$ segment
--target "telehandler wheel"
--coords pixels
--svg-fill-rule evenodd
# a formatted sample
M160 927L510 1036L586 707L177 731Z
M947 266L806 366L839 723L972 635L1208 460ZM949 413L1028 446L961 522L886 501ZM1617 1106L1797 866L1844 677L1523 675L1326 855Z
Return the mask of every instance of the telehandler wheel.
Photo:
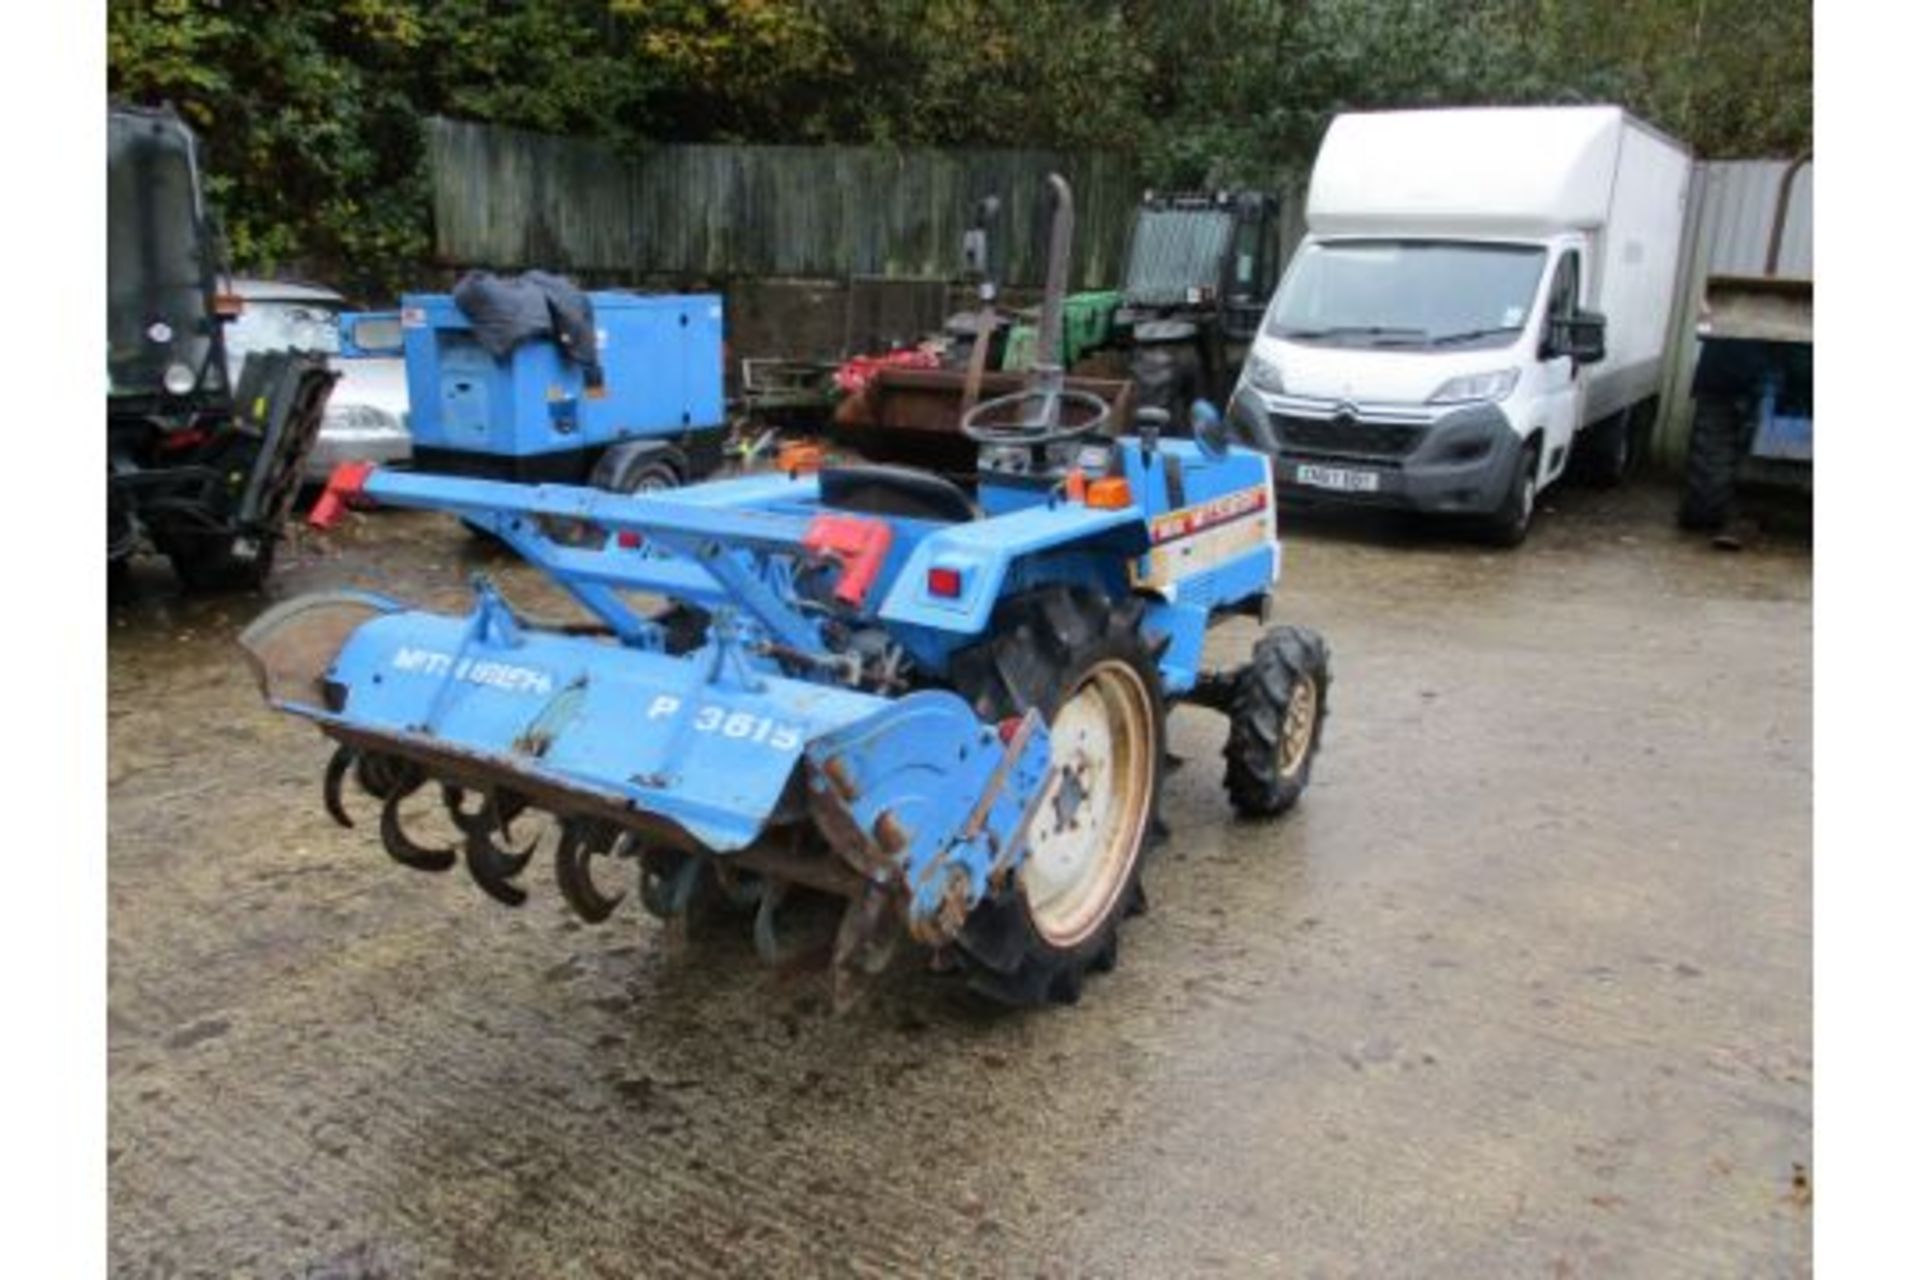
M1139 863L1156 811L1163 767L1165 714L1157 663L1139 627L1143 606L1131 599L1115 604L1098 591L1050 586L1010 599L997 609L992 637L954 657L954 684L984 718L996 721L1037 707L1048 720L1054 761L1066 771L1042 802L1027 839L1027 854L1016 882L978 906L958 936L975 990L1015 1006L1076 1002L1087 969L1110 970L1116 961L1119 919L1140 909Z
M1330 680L1327 645L1319 634L1306 628L1281 627L1268 631L1256 644L1251 662L1238 675L1231 702L1226 757L1225 785L1235 810L1244 817L1274 816L1293 806L1308 783L1328 708L1327 695Z
M1191 343L1174 344L1154 344L1137 347L1130 363L1130 375L1135 385L1136 407L1164 409L1169 414L1167 434L1183 437L1191 435L1190 406L1201 393L1198 353Z

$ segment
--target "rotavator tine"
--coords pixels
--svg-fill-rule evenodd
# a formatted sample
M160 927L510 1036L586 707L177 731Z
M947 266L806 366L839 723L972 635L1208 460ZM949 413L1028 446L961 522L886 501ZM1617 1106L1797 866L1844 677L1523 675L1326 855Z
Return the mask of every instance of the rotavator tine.
M480 806L470 812L464 808L465 790L456 784L444 783L441 787L442 799L451 820L465 834L486 833L488 818L484 794Z
M380 833L383 846L391 858L403 865L416 870L442 872L451 869L458 857L452 849L434 849L417 844L406 835L400 819L399 807L407 792L394 791L389 793L383 803L380 821Z
M394 795L405 796L418 789L425 781L424 770L414 762L400 757L356 750L354 757L356 777L362 789L377 798L385 800Z
M539 843L538 833L522 851L505 851L493 842L492 831L501 828L497 816L500 811L495 792L489 791L481 812L486 821L484 826L479 823L465 831L466 862L471 877L485 893L507 906L521 906L526 900L526 892L511 881L528 865Z
M604 922L624 897L624 893L603 894L593 880L590 863L594 857L606 854L611 843L610 834L604 827L573 819L564 824L555 857L556 880L563 897L581 919L594 924Z
M456 784L442 783L442 798L451 820L465 833L491 834L496 826L508 840L512 840L511 825L513 820L529 806L524 796L514 792L495 792L494 810L498 816L497 822L490 812L484 792L480 807L470 811L464 807L466 790Z
M340 826L351 829L354 825L343 804L342 789L346 775L351 768L357 753L353 747L342 743L328 760L323 780L323 801L326 812Z

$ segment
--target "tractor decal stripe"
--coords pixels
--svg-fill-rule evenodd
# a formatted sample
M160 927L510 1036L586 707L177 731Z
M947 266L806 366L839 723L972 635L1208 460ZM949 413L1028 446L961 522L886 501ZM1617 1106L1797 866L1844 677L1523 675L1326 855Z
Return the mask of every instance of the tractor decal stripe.
M1150 531L1151 541L1156 546L1190 536L1233 520L1263 512L1267 506L1268 494L1264 486L1255 486L1167 513L1154 519Z

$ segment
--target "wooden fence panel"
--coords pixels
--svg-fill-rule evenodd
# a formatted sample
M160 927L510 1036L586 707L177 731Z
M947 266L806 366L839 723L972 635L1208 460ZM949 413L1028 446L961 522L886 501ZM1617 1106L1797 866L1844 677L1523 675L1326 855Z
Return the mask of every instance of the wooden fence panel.
M1005 204L1006 283L1018 287L1042 283L1049 215L1043 187L1047 172L1063 172L1074 187L1077 217L1073 287L1107 286L1117 277L1140 184L1130 160L1120 156L1029 150L960 150L671 144L625 159L602 144L436 118L428 121L427 138L437 261L446 266L532 267L651 276L847 278L858 275L948 277L958 272L960 238L978 196L998 193Z

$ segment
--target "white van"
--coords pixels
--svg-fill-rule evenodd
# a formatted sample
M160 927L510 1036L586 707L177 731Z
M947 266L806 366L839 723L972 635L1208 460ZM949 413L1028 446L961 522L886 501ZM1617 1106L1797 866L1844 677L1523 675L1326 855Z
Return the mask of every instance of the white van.
M1581 467L1604 482L1624 475L1634 441L1652 420L1676 276L1690 168L1688 151L1616 106L1455 109L1349 114L1333 120L1315 163L1307 205L1307 233L1269 307L1229 406L1235 434L1275 455L1275 481L1284 493L1480 517L1496 540L1512 546L1526 537L1538 491L1564 475L1579 448Z

